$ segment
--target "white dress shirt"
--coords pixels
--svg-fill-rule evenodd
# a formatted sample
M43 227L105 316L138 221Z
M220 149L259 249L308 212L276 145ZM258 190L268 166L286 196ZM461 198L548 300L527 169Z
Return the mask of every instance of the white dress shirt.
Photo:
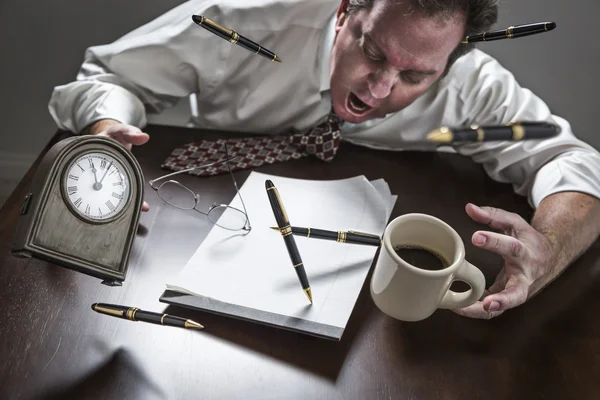
M110 44L90 47L75 81L55 88L48 108L59 128L78 132L94 121L109 118L140 127L147 125L147 113L158 113L191 95L197 106L196 126L204 128L270 134L280 133L292 129L303 131L323 121L331 108L329 88L329 65L338 0L190 0ZM553 193L565 191L584 192L600 198L600 153L574 136L568 122L552 113L544 102L527 89L520 87L513 75L488 54L475 50L459 59L447 75L407 108L383 118L356 124L345 123L342 127L342 139L359 145L385 150L456 151L482 164L487 174L494 180L512 184L516 193L526 196L533 207L537 207L543 198ZM459 126L500 124L520 120L540 120L557 122L563 130L558 137L540 141L475 143L440 149L423 141L427 133L441 126ZM192 21L192 14L203 15L247 37L274 52L282 59L282 63L272 62L209 32Z

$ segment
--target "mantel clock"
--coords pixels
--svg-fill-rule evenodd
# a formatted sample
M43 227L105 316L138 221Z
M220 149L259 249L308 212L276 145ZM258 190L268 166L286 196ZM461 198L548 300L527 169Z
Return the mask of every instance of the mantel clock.
M25 197L13 242L12 251L14 256L36 258L102 279L107 285L120 285L125 280L130 252L137 230L143 199L143 175L140 166L130 151L113 139L99 136L82 135L66 138L55 144L42 159L33 179L31 189Z

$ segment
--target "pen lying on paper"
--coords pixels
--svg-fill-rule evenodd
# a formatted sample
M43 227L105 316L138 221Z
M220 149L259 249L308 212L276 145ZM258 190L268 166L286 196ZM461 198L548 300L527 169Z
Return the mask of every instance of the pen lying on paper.
M139 321L157 324L161 325L179 327L191 329L203 329L204 327L200 324L194 321L171 315L151 312L138 309L139 308L102 303L92 303L92 309L97 312L103 314L133 321Z
M309 238L323 239L328 240L333 240L340 243L358 244L363 245L379 246L381 243L381 238L377 235L370 234L351 230L347 231L333 231L311 228L295 227L291 227L292 233L293 235L302 236ZM276 226L270 229L279 230Z
M266 180L265 185L268 197L280 232L283 237L286 246L294 268L304 291L311 304L313 303L311 288L304 268L303 262L292 234L288 217L278 192L276 188L271 180Z

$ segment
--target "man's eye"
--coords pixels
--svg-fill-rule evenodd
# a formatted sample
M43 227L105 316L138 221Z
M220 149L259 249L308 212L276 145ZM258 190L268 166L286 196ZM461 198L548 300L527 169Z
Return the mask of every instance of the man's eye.
M420 83L422 82L424 78L421 76L417 76L409 74L403 74L402 77L407 83L415 85Z
M383 60L384 59L380 56L371 51L366 48L363 48L363 51L366 56L370 59L378 62Z

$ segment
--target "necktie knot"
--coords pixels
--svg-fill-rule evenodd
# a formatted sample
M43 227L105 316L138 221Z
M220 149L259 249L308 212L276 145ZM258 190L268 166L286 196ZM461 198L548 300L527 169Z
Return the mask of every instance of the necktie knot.
M309 155L313 155L322 160L329 162L333 160L339 147L340 141L340 128L343 121L332 111L328 116L326 121L311 129L308 132L300 134L293 134L290 138L290 142L298 147L299 151L303 152Z

